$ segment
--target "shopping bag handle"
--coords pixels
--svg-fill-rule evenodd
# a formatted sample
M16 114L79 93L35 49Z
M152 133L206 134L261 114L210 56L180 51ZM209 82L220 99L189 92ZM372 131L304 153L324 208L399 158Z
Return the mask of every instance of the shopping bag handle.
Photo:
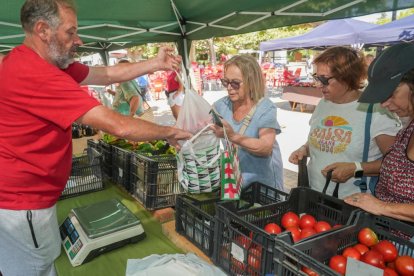
M189 148L190 154L198 164L199 165L206 168L210 167L220 158L220 154L218 154L207 163L199 161L191 146L187 147ZM188 144L192 144L194 141L196 139L202 134L208 130L213 124L208 124L204 127L191 138L184 143L182 147L182 148L186 146Z
M184 143L190 142L188 143L191 143L200 136L200 135L208 130L210 126L214 125L210 123L211 124L208 124L199 131L188 140Z
M327 189L331 181L332 175L333 170L329 170L327 173L325 186L324 187L322 192L325 194L326 194ZM334 190L332 195L333 197L338 198L339 186L339 182L337 182Z

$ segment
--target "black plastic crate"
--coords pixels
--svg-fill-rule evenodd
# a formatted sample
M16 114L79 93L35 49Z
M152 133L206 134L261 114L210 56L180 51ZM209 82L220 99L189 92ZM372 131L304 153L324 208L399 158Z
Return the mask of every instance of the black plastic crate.
M101 149L99 144L99 140L89 139L87 139L87 150L92 149L96 150L97 152L101 153Z
M207 193L209 194L178 195L175 208L176 232L184 236L204 252L207 256L212 257L214 250L214 234L215 222L214 218L216 213L216 204L222 202L219 193ZM253 206L258 206L278 202L285 200L288 194L262 184L257 182L251 184L248 188L244 189L241 194L241 201L233 202L240 208L245 208Z
M104 187L102 180L102 173L101 169L102 155L94 149L89 149L86 154L72 159L72 168L70 177L67 183L65 188L62 193L60 199L71 197L86 193L103 189Z
M275 257L274 262L278 269L278 275L296 275L294 272L301 269L302 266L309 266L311 263L300 261L297 257L301 258L302 254L309 256L313 259L312 263L317 264L325 273L319 275L340 275L328 267L329 260L333 255L341 254L344 249L358 243L358 232L365 227L371 228L377 235L380 240L386 239L392 242L396 245L399 255L408 255L412 256L414 252L414 243L400 236L414 237L414 226L410 224L382 216L376 216L359 210L354 217L351 224L325 234L315 239L305 241L292 246L285 243L280 246L275 248ZM285 250L293 251L295 255L286 255ZM321 272L316 269L315 272ZM292 272L289 274L288 271Z
M130 181L130 160L132 152L128 150L123 149L116 146L112 146L112 180L119 185L125 188L129 193L133 194L133 188Z
M112 145L107 143L102 140L99 140L99 145L100 151L102 155L102 169L103 175L105 179L112 179Z
M149 210L153 210L173 206L175 206L177 195L185 192L178 181L177 174L177 162L174 155L160 155L148 156L138 153L132 153L130 156L130 168L131 192L144 207Z
M345 203L341 200L304 187L299 187L291 190L290 194L287 200L279 203L275 203L252 209L241 210L232 202L227 202L217 206L217 234L215 240L218 244L218 248L215 250L214 261L227 272L238 275L238 271L233 271L231 266L232 262L230 251L226 253L231 258L223 258L220 254L220 250L230 249L241 234L243 239L247 239L249 244L261 249L261 261L260 272L249 267L247 258L243 260L242 264L256 273L253 274L262 275L275 272L275 267L273 261L273 253L276 239L284 240L292 244L291 237L289 232L283 232L277 236L270 235L263 230L264 226L271 222L281 225L281 218L287 211L292 211L298 214L306 213L312 215L318 220L323 220L328 222L332 225L339 224L346 225L356 213L356 208ZM299 241L299 243L309 239L313 239L325 233L320 233ZM246 257L247 253L243 255Z

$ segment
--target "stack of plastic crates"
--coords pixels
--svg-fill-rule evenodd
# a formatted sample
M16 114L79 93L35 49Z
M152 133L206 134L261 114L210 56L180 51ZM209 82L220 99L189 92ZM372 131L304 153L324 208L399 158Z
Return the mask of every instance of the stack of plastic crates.
M133 194L133 188L130 181L130 160L132 152L128 150L115 146L112 146L112 180L119 185L126 189L129 193Z
M222 202L218 193L209 193L207 194L181 195L177 197L176 208L175 207L176 232L184 236L204 252L207 256L212 257L214 250L215 214L216 216L216 204ZM241 193L241 201L237 201L238 208L248 208L254 206L259 206L282 201L286 199L287 194L278 190L257 182L252 184Z
M130 156L130 176L131 192L144 207L149 210L153 210L173 206L175 206L177 194L185 193L178 181L177 176L177 163L175 155L146 155L138 153L132 153Z
M276 240L280 241L284 240L291 242L290 232L283 232L277 236L271 235L264 231L264 226L272 222L280 225L282 215L289 211L292 211L298 214L306 213L312 215L318 220L322 220L326 221L332 225L339 224L346 225L356 213L356 208L346 204L341 200L304 187L293 188L287 200L279 203L275 203L252 209L242 210L238 210L234 203L225 203L217 205L217 214L216 219L217 223L215 241L218 245L215 251L214 258L214 262L224 270L232 275L243 274L246 269L249 275L259 275L274 274L278 270L273 261ZM323 235L325 233L319 233L302 241Z
M102 180L101 164L102 160L102 155L96 150L92 148L87 149L87 153L79 157L74 157L72 160L72 168L70 177L67 183L65 188L62 193L60 199L71 197L90 192L100 190L104 188Z
M382 216L376 216L359 210L354 217L352 223L314 239L310 239L292 246L288 244L284 243L274 249L276 252L274 260L277 269L278 275L296 275L304 267L309 267L309 265L317 265L319 268L313 270L321 275L341 275L328 267L329 259L335 255L341 255L345 248L358 244L358 234L360 230L367 227L373 230L377 235L379 240L387 240L393 243L397 248L399 255L406 255L413 256L414 252L414 244L404 237L414 237L414 226L410 224L386 217ZM304 255L311 257L311 261L303 261ZM362 272L357 275L363 275Z
M105 179L112 179L112 148L111 144L109 144L103 141L104 140L99 140L99 145L100 151L102 155L103 160L102 161L102 167L103 175Z

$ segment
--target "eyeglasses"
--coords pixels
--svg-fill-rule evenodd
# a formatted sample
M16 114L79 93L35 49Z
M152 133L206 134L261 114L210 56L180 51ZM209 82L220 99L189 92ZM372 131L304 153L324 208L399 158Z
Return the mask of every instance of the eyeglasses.
M328 86L329 84L329 80L335 78L335 77L331 76L333 77L327 77L322 75L318 75L315 73L313 74L312 75L312 76L316 82L320 82L323 86Z
M235 89L233 90L237 90L239 89L242 82L243 81L234 80L230 80L223 78L221 80L222 85L227 88L230 83L231 88Z

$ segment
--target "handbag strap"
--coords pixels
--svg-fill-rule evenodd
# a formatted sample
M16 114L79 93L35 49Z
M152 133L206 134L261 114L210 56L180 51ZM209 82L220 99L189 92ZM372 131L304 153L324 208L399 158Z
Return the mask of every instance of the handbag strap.
M252 118L255 112L257 107L261 102L264 98L261 98L251 109L249 112L244 118L242 122L243 124L239 131L239 134L243 135L251 121Z
M145 104L146 103L148 105L148 109L151 108L151 107L147 101L146 100L144 96L142 95L137 83L136 82L135 80L132 80L134 86L137 92L141 97ZM121 88L122 90L122 87Z
M370 136L370 128L372 119L373 105L374 104L369 104L367 111L365 124L364 137L364 142L363 153L362 162L366 162L368 159L369 147L371 134ZM364 176L359 180L357 180L353 183L359 187L362 193L366 193L367 191L367 178L368 177Z
M333 170L331 170L327 172L326 182L322 192L324 194L326 194L327 189L331 181L332 175ZM339 186L340 184L338 183L337 182L333 192L332 196L338 198Z

